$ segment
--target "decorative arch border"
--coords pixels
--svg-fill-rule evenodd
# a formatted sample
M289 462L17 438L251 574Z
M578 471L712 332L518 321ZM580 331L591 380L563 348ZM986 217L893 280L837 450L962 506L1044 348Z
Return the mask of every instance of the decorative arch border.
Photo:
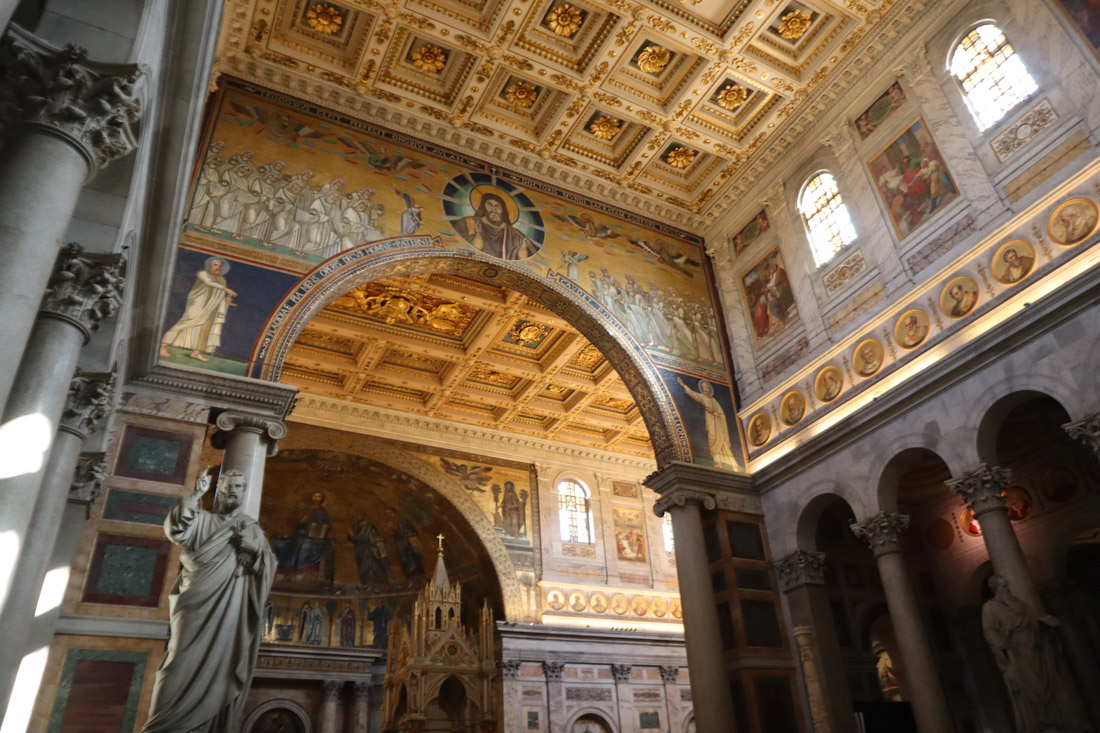
M296 716L302 726L303 733L313 733L313 728L310 716L300 704L288 699L275 699L266 701L257 706L249 715L241 728L242 733L249 733L256 722L264 713L270 710L279 708L288 710Z
M246 374L270 381L277 381L291 346L305 327L325 306L357 286L389 277L430 272L455 275L497 287L509 287L553 310L599 349L622 378L642 414L660 467L674 461L692 462L689 441L671 397L650 357L607 309L573 281L551 272L552 277L542 278L520 263L494 258L479 253L446 250L437 236L396 237L366 244L333 257L303 277L269 316L253 349Z
M903 454L918 450L926 450L935 454L943 461L952 477L958 477L977 467L976 453L973 465L967 465L962 455L944 435L932 436L926 433L918 433L914 432L901 435L893 439L877 454L875 459L870 465L869 475L874 487L874 506L873 511L897 511L897 495L896 486L889 486L888 473L893 463ZM865 519L866 516L861 517L857 515L857 519Z
M829 480L810 488L800 500L796 511L795 522L795 545L797 550L815 551L819 550L813 536L817 524L826 506L834 500L843 501L857 518L867 516L867 501L855 489L839 481Z
M695 724L695 719L694 710L692 709L688 714L683 717L682 728L682 732L685 733L694 730L692 726Z
M995 456L989 454L1003 418L998 419L990 414L996 406L1016 395L1046 396L1060 404L1072 421L1085 417L1086 412L1084 402L1072 385L1049 375L1038 373L1014 374L983 390L978 400L973 404L966 426L973 433L976 449L986 460L995 461Z
M465 676L452 670L448 671L433 672L429 673L433 678L430 688L422 688L422 692L424 701L424 707L439 696L440 689L447 679L452 678L456 679L463 687L467 694L467 698L480 708L480 704L478 700L479 691L474 686Z
M570 733L574 724L582 717L586 715L593 715L599 717L610 729L612 733L619 733L620 729L617 721L612 719L611 714L606 710L597 707L589 706L575 711L567 720L562 733Z
M342 449L378 462L409 475L430 487L451 503L473 530L489 555L497 576L504 606L505 621L534 621L524 617L523 591L514 565L503 542L497 535L490 520L456 480L446 475L427 462L410 454L386 439L365 435L357 435L354 444Z

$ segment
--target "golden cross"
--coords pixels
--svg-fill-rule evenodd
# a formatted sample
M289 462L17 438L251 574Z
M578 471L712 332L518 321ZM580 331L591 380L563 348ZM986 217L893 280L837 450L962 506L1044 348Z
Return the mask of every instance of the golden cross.
M441 534L437 535L436 539L437 539L439 543L438 549L441 556L443 552L443 542L444 536L441 532Z

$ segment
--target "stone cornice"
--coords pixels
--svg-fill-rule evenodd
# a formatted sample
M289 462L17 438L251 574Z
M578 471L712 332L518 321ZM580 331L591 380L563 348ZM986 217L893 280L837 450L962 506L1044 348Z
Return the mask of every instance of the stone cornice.
M253 414L285 418L293 408L298 390L292 386L208 371L170 365L158 364L145 375L128 383L128 387L138 391L179 396L193 403L203 404L224 409L239 408Z
M881 512L861 522L851 524L851 529L854 534L868 544L876 558L884 554L898 553L902 552L901 533L909 526L910 516L898 512Z
M13 24L0 41L0 126L13 129L19 126L35 126L58 136L76 148L87 160L89 178L112 161L130 153L137 144L133 130L141 116L141 105L134 90L141 73L137 66L99 63L88 60L86 49L70 44L58 49Z
M662 498L655 504L654 510L660 517L669 506L682 504L696 494L709 497L710 504L707 509L719 508L757 513L761 512L758 495L749 476L674 460L642 481L645 486L660 494Z
M1003 493L1011 477L1011 470L998 466L989 467L983 460L979 468L956 479L952 479L945 482L950 491L962 497L967 506L971 508L975 517L996 510L1007 511Z
M575 445L548 441L533 437L462 424L365 405L357 405L316 395L303 394L298 401L292 421L407 441L413 436L427 444L512 459L521 454L533 463L549 467L562 464L574 466L582 464L605 471L616 470L625 475L641 477L655 469L654 461Z
M798 550L774 563L776 574L781 590L787 592L806 585L824 585L825 556L824 552Z

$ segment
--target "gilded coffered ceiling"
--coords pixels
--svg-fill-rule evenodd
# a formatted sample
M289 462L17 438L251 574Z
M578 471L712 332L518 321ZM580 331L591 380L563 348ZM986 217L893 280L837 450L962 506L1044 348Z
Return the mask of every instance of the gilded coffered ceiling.
M292 348L283 368L282 381L299 387L303 392L450 421L646 458L654 456L643 419L624 383L599 350L561 319L519 293L447 275L428 274L385 280L358 287L332 303L313 319Z
M428 141L473 151L500 164L628 206L699 233L729 206L823 109L818 96L839 94L917 13L934 0L583 0L229 0L214 72L239 76L409 133Z

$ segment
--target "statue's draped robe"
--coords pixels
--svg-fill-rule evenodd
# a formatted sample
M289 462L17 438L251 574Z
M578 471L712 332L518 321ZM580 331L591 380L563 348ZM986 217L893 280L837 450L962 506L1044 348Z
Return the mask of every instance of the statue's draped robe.
M165 657L157 674L153 693L152 714L142 733L228 733L240 717L256 661L261 636L264 604L274 578L275 558L256 520L242 514L218 515L198 508L198 501L188 497L165 519L165 531L172 542L182 547L182 571L170 595L171 633ZM236 525L245 541L262 549L249 571L238 565L236 548L229 542Z

